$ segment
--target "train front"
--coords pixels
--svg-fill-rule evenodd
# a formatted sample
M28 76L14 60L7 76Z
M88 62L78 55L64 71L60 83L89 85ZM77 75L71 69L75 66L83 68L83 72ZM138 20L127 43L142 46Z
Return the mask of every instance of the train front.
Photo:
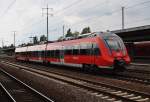
M115 34L109 33L107 34L105 35L107 36L103 36L104 41L108 52L108 55L111 61L113 61L113 69L120 70L125 69L126 66L129 65L130 61L130 59L125 46L121 38Z

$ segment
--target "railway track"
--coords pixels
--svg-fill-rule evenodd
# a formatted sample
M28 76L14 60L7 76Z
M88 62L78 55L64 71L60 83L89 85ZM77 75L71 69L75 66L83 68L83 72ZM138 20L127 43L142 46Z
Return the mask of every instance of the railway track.
M49 98L45 96L41 93L32 88L16 78L8 73L1 69L0 70L0 84L2 92L1 94L0 101L3 102L55 102L53 101Z
M80 88L80 89L85 90L97 96L97 97L101 97L103 99L107 100L111 102L150 102L150 98L149 100L150 94L140 92L128 89L123 88L110 85L109 85L105 83L99 82L95 82L91 80L85 79L75 76L74 77L69 75L64 75L61 73L52 72L48 72L41 70L31 68L24 66L17 65L12 63L5 62L5 64L10 65L8 66L13 67L27 71L35 73L52 78L56 80L62 81L64 82Z
M1 87L0 88L0 101L3 102L12 102L12 100L8 95L5 90Z
M150 71L146 71L133 69L127 69L125 74L124 72L119 72L112 75L108 75L105 77L114 78L120 80L124 80L125 81L138 83L146 85L150 85L150 77L149 79L150 75ZM29 67L27 66L32 67L30 65L23 65L25 66ZM4 58L7 59L5 60L9 62L9 59ZM142 76L145 76L146 73L147 78ZM39 66L42 67L42 68L46 66L41 66L43 65ZM139 74L140 75L135 75L135 74Z
M150 85L150 77L149 79L150 74L148 74L149 76L148 77L144 77L143 78L144 74L140 72L139 74L141 75L134 75L136 74L140 71L135 72L137 71L133 71L131 72L127 70L126 72L118 72L112 75L113 74L104 74L104 77L112 78L125 81L131 82L138 83L146 85ZM33 65L36 65L37 67L37 64L33 64L32 62L32 65L28 64L25 65L24 63L18 63L24 66L31 67L33 67ZM42 65L38 65L41 69L42 67L42 71L44 69L48 69L46 67ZM97 73L96 76L97 74L103 76L103 72L101 73Z
M134 72L135 73L126 73L122 72L121 74L120 72L114 75L116 76L114 78L121 80L123 80L137 83L148 85L150 85L150 78L141 78L142 74L141 76L142 72L141 74L137 76L138 75L133 75L138 73Z
M150 71L139 69L127 69L128 72L134 72L139 73L146 74L150 75Z

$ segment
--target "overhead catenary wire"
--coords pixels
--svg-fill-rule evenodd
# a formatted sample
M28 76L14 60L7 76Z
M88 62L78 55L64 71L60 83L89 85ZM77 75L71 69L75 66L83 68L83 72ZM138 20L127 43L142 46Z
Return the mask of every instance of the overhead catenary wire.
M126 6L125 9L135 8L133 7L137 6L135 7L149 3L150 1L146 1L138 3L128 6ZM92 20L97 18L97 16L93 17L91 17L90 19L90 17L82 20L73 24L72 25L72 26L76 26L81 23L83 23L87 21ZM108 16L112 16L112 14L117 13L119 13L121 11L120 7L119 9L112 11L110 15L106 15L105 12L103 16L101 16L101 17ZM58 21L57 19L57 23L50 24L49 28L50 27L53 27L55 25L62 25L60 24L64 22L62 21L58 22ZM69 8L72 8L68 6L68 7L67 6L62 9L65 9L61 11L61 9L58 13L64 12L64 10L67 10ZM70 25L69 23L68 25ZM77 0L77 1L78 1L79 0ZM99 17L99 18L100 18L100 17Z
M149 1L145 1L143 2L137 3L133 5L126 6L126 9L134 8L134 7L145 4L150 3L150 0Z
M78 22L72 25L72 26L76 26L81 23L85 22L92 19L96 19L97 17L97 16L93 17L90 17L81 21ZM133 7L135 6L142 5L148 3L150 3L150 1L145 1L147 2L143 2L135 4L134 5L125 7L125 9L135 8ZM120 9L121 10L116 10L111 13L112 14L116 13L122 10ZM100 18L104 16L106 15L104 15L100 17L98 18Z
M78 4L83 3L81 2L85 0L77 0L74 2L69 5L68 5L61 9L55 12L55 18L57 14L60 14L66 10L73 7L76 7L77 5ZM97 7L100 6L96 4L95 6ZM102 4L106 3L104 2L102 3L100 4ZM36 24L40 24L40 23L41 22L37 23ZM35 25L35 24L31 24L31 25ZM92 8L87 8L89 9L93 8L91 7ZM63 22L62 20L60 23ZM55 19L54 17L53 21ZM58 15L61 16L63 15ZM69 10L69 12L70 12L70 11ZM56 19L57 19L57 18L56 17ZM41 21L42 23L42 20ZM52 25L52 24L51 23L51 25Z
M15 4L16 0L13 0L8 6L4 12L0 15L0 17L3 17L11 8L14 4Z

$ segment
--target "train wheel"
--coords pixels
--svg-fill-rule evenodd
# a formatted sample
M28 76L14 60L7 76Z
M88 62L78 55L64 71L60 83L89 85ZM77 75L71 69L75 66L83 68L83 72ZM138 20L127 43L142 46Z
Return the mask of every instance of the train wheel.
M92 72L97 72L98 70L98 69L97 65L91 65L91 68Z
M83 64L82 71L87 72L96 72L97 70L97 66L95 65L87 64Z
M121 72L125 71L126 68L123 66L115 66L113 70L115 71L113 72Z
M87 72L90 70L90 66L87 64L83 64L82 67L82 71Z

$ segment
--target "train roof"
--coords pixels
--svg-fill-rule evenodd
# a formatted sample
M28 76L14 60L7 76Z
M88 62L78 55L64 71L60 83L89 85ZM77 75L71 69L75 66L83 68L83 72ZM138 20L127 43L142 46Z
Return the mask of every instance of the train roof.
M27 47L19 47L15 49L15 52L26 52L27 51Z
M59 41L63 41L66 40L64 41L69 40L73 40L77 39L86 38L98 36L100 37L107 38L105 37L116 36L114 37L119 36L111 32L94 32L92 33L81 34L76 37L68 37L64 38L61 40Z
M27 52L28 51L36 51L34 50L38 51L45 50L46 46L46 44L42 44L40 45L28 46Z
M62 44L63 41L63 44L71 44L75 42L76 44L77 40L77 38L79 43L83 41L83 42L94 41L96 40L92 39L89 38L92 38L97 37L106 38L111 36L115 36L116 37L117 35L113 33L109 32L95 32L93 33L89 33L80 35L76 38L71 38L68 40L64 40L51 42L47 44L45 44L36 45L23 47L16 48L16 52L32 51L36 51L34 50L38 51L45 50L46 46L47 45L47 49L49 50L52 49L50 50L55 49L60 49L60 47Z

